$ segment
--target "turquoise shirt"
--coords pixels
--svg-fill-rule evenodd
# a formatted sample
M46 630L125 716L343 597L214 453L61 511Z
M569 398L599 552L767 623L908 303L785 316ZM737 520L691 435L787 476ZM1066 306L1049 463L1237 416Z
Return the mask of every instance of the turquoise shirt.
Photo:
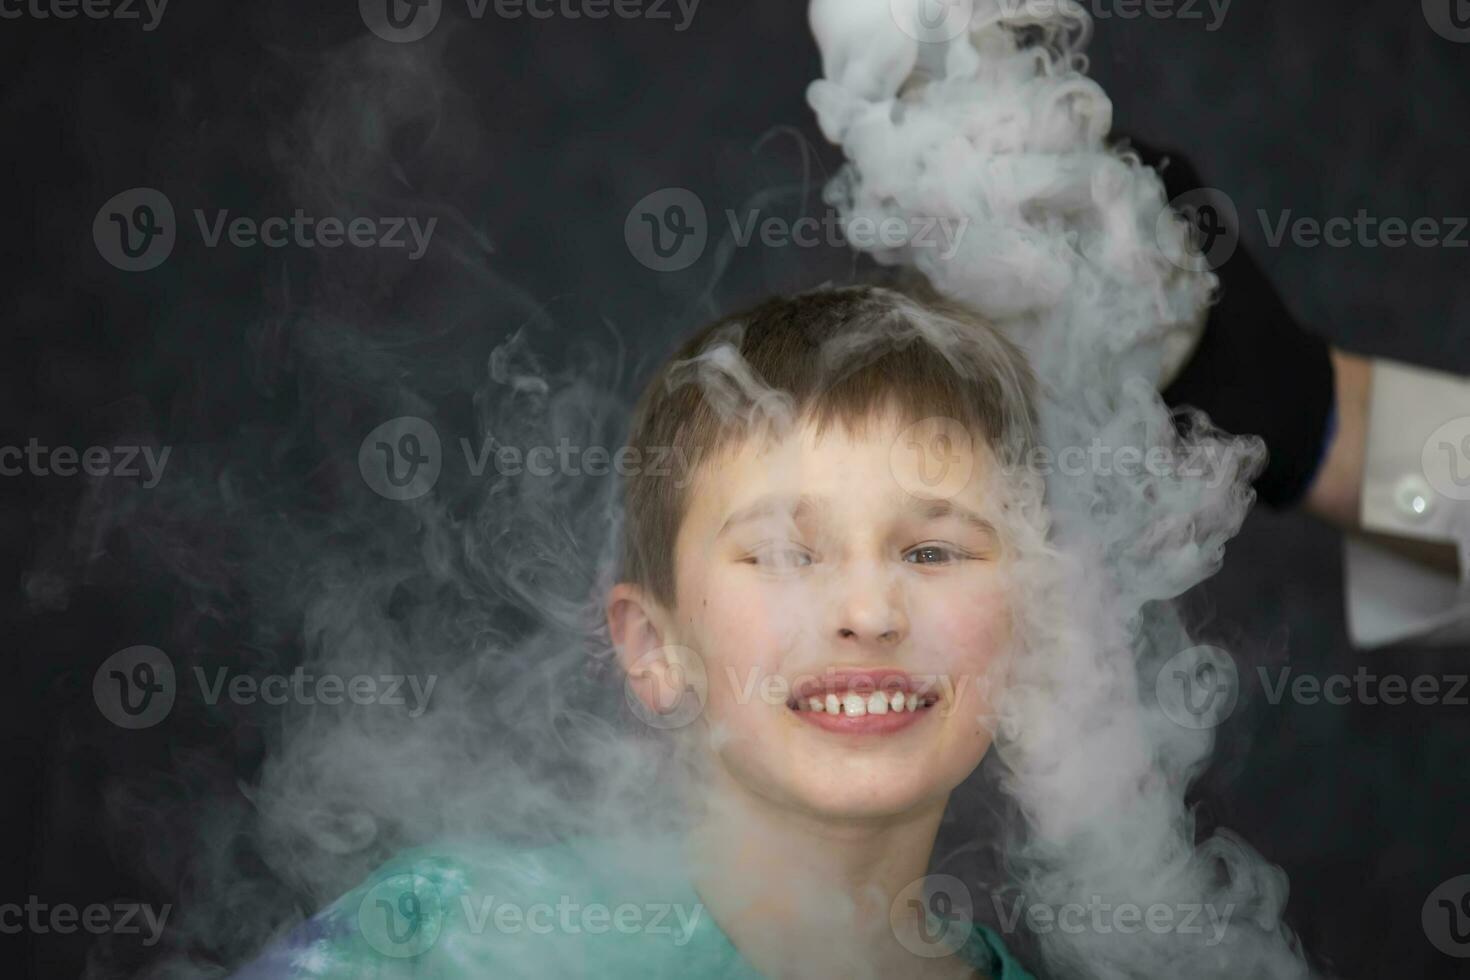
M405 851L295 931L238 975L237 980L339 978L409 978L439 980L588 977L610 978L710 978L714 980L762 980L708 913L689 883L633 865L619 865L616 843L592 842L520 851L480 844L442 846ZM998 936L984 926L961 922L959 956L994 980L1035 980L1011 956Z

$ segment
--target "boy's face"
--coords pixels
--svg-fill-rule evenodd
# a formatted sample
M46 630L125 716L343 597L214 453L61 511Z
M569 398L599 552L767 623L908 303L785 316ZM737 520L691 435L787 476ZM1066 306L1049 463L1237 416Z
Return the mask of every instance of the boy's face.
M991 742L986 723L1008 652L1011 624L1007 560L1002 548L991 454L955 424L905 426L891 417L870 423L860 438L835 425L818 440L809 424L776 443L745 442L704 466L692 488L675 549L677 608L666 613L664 643L688 647L703 661L709 696L697 723L708 726L716 774L779 805L827 819L883 818L938 804L977 767Z

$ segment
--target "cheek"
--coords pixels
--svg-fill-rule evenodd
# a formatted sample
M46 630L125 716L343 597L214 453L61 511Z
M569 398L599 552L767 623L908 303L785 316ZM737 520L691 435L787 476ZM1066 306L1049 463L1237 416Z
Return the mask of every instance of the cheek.
M1002 665L1009 650L1012 634L1012 616L1008 592L998 581L977 589L973 587L951 593L947 590L925 597L924 607L914 619L915 627L923 633L914 637L919 648L928 651L952 673L972 684L989 681L992 670Z
M711 709L725 717L730 709L744 707L752 691L758 691L761 681L779 674L784 657L798 644L790 596L764 586L749 575L723 574L718 568L691 577L689 592L681 592L681 625L687 637L684 642L702 656L708 673Z

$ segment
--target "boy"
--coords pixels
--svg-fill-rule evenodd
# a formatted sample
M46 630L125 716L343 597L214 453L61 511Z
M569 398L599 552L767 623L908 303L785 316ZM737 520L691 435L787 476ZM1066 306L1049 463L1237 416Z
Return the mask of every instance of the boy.
M955 308L875 287L851 287L776 299L700 330L656 375L636 407L630 443L699 461L688 485L648 470L628 476L621 574L605 598L606 621L633 710L649 727L628 737L673 753L680 811L656 828L524 851L494 844L439 844L403 855L314 919L244 976L485 976L956 977L1029 978L994 933L971 922L962 883L925 877L950 794L974 772L989 748L997 693L1026 627L1014 598L1023 553L1040 539L1040 495L1035 482L1015 478L1033 443L1032 378L1020 353L986 325Z

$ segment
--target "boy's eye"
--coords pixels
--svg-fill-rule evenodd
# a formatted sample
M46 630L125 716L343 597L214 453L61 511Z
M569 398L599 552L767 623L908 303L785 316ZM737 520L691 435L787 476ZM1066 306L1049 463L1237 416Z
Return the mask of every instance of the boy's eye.
M905 553L903 557L904 561L917 564L941 564L965 557L961 552L949 546L937 544L927 544L917 546Z
M801 548L788 546L766 545L752 550L742 561L749 564L778 567L804 567L811 564L813 560L811 553Z

